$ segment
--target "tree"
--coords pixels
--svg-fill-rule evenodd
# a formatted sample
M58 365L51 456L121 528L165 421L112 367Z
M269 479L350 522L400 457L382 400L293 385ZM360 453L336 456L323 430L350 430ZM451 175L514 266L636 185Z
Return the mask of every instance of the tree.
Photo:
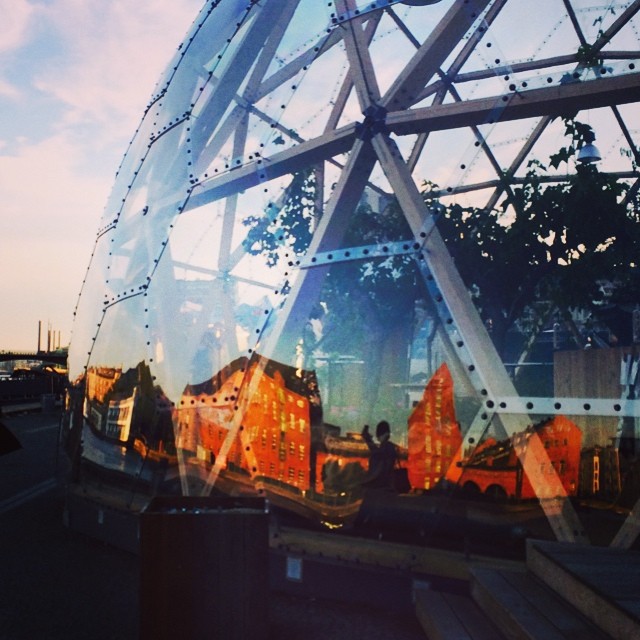
M396 255L390 254L373 259L337 262L332 265L320 291L316 308L323 310L323 335L319 344L306 335L304 341L307 352L322 348L324 352L338 356L349 355L364 361L366 376L362 405L371 413L384 411L387 415L394 402L387 387L381 397L381 372L396 382L404 382L408 375L406 355L411 338L415 299L421 292L413 259L410 255ZM318 187L313 170L295 174L279 208L271 204L262 216L249 216L243 222L249 228L244 246L247 253L264 255L268 266L275 266L286 254L303 255L308 248L317 215L314 207ZM380 212L363 201L352 214L341 245L346 248L376 245L384 248L397 241L406 240L412 236L401 210L392 202ZM361 420L369 420L371 415L360 415Z
M425 184L424 200L436 214L438 227L467 286L476 299L479 311L489 327L498 351L504 353L507 331L517 324L525 325L532 336L543 327L549 315L557 313L566 321L570 321L572 310L579 309L595 313L605 297L603 283L610 290L623 290L632 281L637 281L637 257L640 246L637 209L625 203L626 185L614 176L600 172L594 164L577 165L576 172L565 181L551 184L544 181L545 166L533 161L522 185L513 189L497 211L443 205L432 198L433 186ZM576 150L593 136L589 126L570 119L565 121L570 143L550 158L550 165L555 167L575 156Z

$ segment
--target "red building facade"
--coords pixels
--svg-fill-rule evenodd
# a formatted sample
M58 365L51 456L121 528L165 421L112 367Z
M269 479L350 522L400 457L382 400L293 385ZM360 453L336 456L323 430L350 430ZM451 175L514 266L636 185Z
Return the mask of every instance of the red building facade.
M280 370L268 371L260 369L255 363L247 373L239 368L224 376L222 383L214 389L189 387L183 395L178 413L178 447L191 452L204 464L212 464L221 453L227 437L233 438L226 455L226 467L244 471L250 476L279 482L303 492L310 488L310 455L311 443L310 400L290 388ZM232 433L237 407L244 407L243 423Z
M458 458L462 440L461 432L455 417L453 383L447 364L442 364L426 386L423 396L414 409L408 420L408 466L409 480L413 489L429 490L438 484Z
M555 473L567 496L577 496L579 484L582 433L578 426L564 416L557 416L515 434L510 438L499 441L490 438L477 447L470 457L461 462L462 470L459 483L466 491L486 494L501 498L530 499L538 497L556 497L549 495L538 495L534 489L534 484L524 471L517 454L518 450L527 456L531 439L538 437L547 455L535 461L535 468L530 468L530 472L535 473L540 492L544 494L550 487L557 486L552 477Z

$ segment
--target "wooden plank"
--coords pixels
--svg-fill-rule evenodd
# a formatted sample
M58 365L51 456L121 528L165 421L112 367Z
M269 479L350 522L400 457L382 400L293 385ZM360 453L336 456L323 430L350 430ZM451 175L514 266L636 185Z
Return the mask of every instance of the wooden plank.
M498 640L503 637L497 628L487 617L470 597L453 594L444 593L443 596L457 616L462 622L465 628L474 640Z
M604 598L613 599L625 599L640 598L640 553L625 550L587 546L563 545L557 543L543 542L530 543L530 547L543 554L549 561L553 562Z
M369 539L337 534L284 527L280 527L272 534L270 543L273 548L280 548L303 555L318 556L330 559L340 559L375 566L408 570L418 574L427 574L459 580L468 581L470 566L485 566L504 569L523 569L523 563L503 559L474 556L472 562L462 553L433 548Z
M589 557L595 563L596 558L609 557L612 562L611 575L615 576L622 573L622 566L613 564L620 562L621 554L627 556L629 567L638 567L637 560L638 554L618 550L589 547L573 547L569 545L532 540L527 545L527 566L530 571L600 628L614 638L633 638L640 637L640 617L638 617L638 607L633 606L633 600L616 600L603 592L596 586L591 583L592 577L589 571ZM621 582L625 579L618 575Z
M522 595L507 582L501 572L489 569L473 569L472 596L481 609L496 625L505 636L514 640L566 640L565 636L553 625L539 614Z
M537 612L539 616L549 621L565 638L579 638L583 640L607 640L608 636L603 633L559 596L543 585L531 575L520 572L501 572L506 581L521 594L524 599L529 602L533 610Z
M416 615L429 640L473 640L473 636L469 634L451 606L442 593L429 590L418 590L416 594Z

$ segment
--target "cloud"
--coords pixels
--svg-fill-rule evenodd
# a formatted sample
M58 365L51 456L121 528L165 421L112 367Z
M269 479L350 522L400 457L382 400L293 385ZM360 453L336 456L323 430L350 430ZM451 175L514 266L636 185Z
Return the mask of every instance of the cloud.
M54 329L61 330L63 345L69 338L74 308L89 259L101 214L114 179L115 170L140 119L157 80L199 10L202 0L53 0L30 4L24 0L0 0L0 52L7 52L2 74L9 79L9 63L19 62L19 73L12 70L11 83L0 76L0 97L12 99L1 104L6 140L0 140L0 295L5 311L0 317L0 348L35 348L37 321L50 321Z
M83 171L83 166L86 162L84 151L62 133L34 145L23 144L15 154L0 156L0 184L3 196L2 205L3 213L1 225L5 233L21 234L27 225L30 237L41 235L55 234L56 230L65 229L66 234L78 232L77 228L69 230L68 226L77 221L81 212L86 212L81 220L87 219L86 208L95 206L96 199L105 200L110 184L106 176L96 177ZM97 212L93 210L93 222L97 221Z
M96 123L102 127L101 134L109 138L114 131L127 130L129 138L138 123L160 74L167 64L186 32L202 3L195 0L170 1L144 0L133 3L127 0L113 0L109 2L80 0L57 0L42 17L51 23L61 41L65 62L62 67L55 58L43 65L35 80L35 87L67 106L65 125ZM68 15L74 15L74 20L68 20Z
M25 0L0 0L0 15L2 15L2 21L0 21L0 52L5 52L19 47L25 42L31 17L34 11L34 7Z
M2 278L2 298L5 311L0 319L0 336L3 341L2 348L30 347L23 342L35 332L37 321L51 319L68 340L73 310L92 248L100 212L110 187L110 181L104 177L87 175L78 169L84 161L83 152L60 134L35 145L21 147L16 155L0 157L0 191L3 197L0 212L0 271Z
M19 98L20 94L19 90L13 85L5 81L0 78L0 95L10 99L15 100Z

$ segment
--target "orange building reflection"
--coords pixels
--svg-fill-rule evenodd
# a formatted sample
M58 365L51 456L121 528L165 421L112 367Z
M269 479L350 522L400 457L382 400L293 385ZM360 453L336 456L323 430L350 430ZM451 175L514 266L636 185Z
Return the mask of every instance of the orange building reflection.
M203 382L186 387L177 406L173 406L153 380L145 362L125 372L106 368L88 369L84 417L94 433L103 439L129 445L146 459L165 457L174 465L176 449L182 451L188 472L205 481L216 463L227 480L226 489L262 482L295 502L332 500L333 507L343 509L359 501L369 459L369 450L360 433L341 433L340 427L325 423L315 373L256 356L234 361ZM499 498L530 499L538 497L518 458L536 437L547 453L534 469L536 486L546 488L555 474L568 496L578 496L581 467L582 432L576 424L562 416L548 419L504 439L487 438L472 451L464 452L462 432L456 417L453 380L446 364L442 364L432 377L408 419L408 450L398 448L401 464L406 464L412 489L417 493L455 484L470 494L481 494Z
M227 468L253 477L277 482L300 492L306 492L312 485L311 444L312 420L319 411L319 398L314 374L269 361L262 371L256 361L249 365L249 371L245 373L246 359L239 359L223 369L210 380L187 387L180 401L177 419L178 427L177 446L205 465L213 465L227 437L233 438L226 460ZM242 429L233 435L229 435L238 403L251 386L251 390L242 421ZM252 385L255 375L257 384Z
M422 397L408 419L408 474L412 488L429 490L437 485L454 462L462 443L461 431L455 416L453 389L453 380L446 364L442 364L426 386Z
M532 485L522 468L517 454L525 450L532 436L540 438L548 457L537 471L542 476L556 473L568 496L577 496L579 482L582 433L577 425L565 417L559 416L543 421L499 442L494 438L488 438L477 446L466 458L461 458L462 436L459 424L456 420L452 379L447 366L443 363L428 383L422 397L409 418L408 438L409 446L409 478L413 489L433 489L445 479L456 483L470 494L485 494L497 498L529 499L537 497Z
M531 426L524 431L515 434L510 438L499 441L490 438L477 447L471 456L462 462L462 473L459 481L461 487L471 493L480 493L490 495L495 498L536 499L536 493L528 476L524 473L517 453L527 448L530 438L539 437L547 453L548 459L539 463L541 468L537 470L542 477L556 473L567 495L576 496L578 492L580 465L582 433L575 423L563 416L557 416L550 419Z

